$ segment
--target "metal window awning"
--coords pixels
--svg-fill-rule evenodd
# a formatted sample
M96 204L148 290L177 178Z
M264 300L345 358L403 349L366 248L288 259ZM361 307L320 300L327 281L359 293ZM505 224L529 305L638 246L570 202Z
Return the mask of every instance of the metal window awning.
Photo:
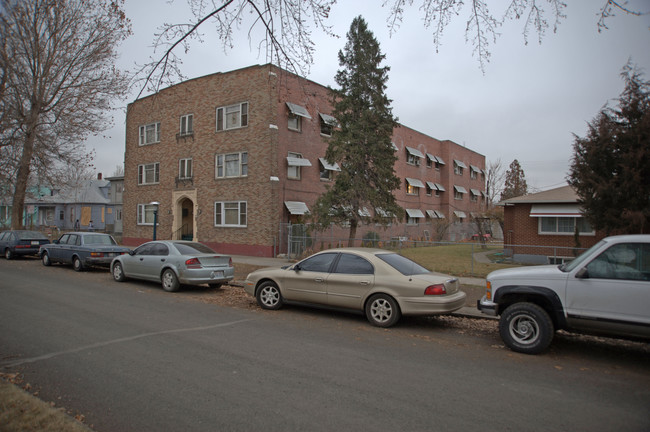
M364 217L368 217L368 218L372 216L369 210L365 207L362 207L364 208L358 210L358 212L359 216Z
M322 158L319 158L320 163L322 164L324 169L332 171L341 171L340 167L339 167L338 163L330 164L325 158L321 157Z
M306 108L289 102L286 102L286 104L292 114L303 117L308 119L312 119L308 112Z
M422 211L418 209L405 209L406 212L409 217L416 218L423 218L425 217Z
M393 142L391 142L392 148L395 150L393 151L397 151L399 150L395 143Z
M532 204L529 216L534 217L583 217L581 210L578 204Z
M445 163L442 159L441 157L428 153L426 155L428 159L434 162L436 162L442 165L445 165Z
M308 214L309 210L307 206L304 202L294 201L285 201L285 205L290 214L295 215L301 215Z
M471 165L470 166L471 171L475 172L476 173L481 173L482 171L481 169L475 166Z
M463 193L463 194L467 193L467 191L464 187L460 186L454 185L454 189L456 192Z
M475 196L480 196L480 194L481 194L479 190L475 189L470 189L471 194Z
M444 219L445 217L443 213L437 210L426 210L427 215L431 218L434 219L432 218Z
M465 218L467 217L465 213L466 212L460 211L454 211L454 215L459 218Z
M409 154L416 157L420 158L424 158L424 155L418 150L407 146L406 149Z
M290 157L286 157L288 166L298 166L300 167L305 166L312 166L311 162L307 159L303 158Z
M336 119L332 116L327 114L319 113L319 115L321 119L324 123L334 127L338 126L338 123Z
M411 186L419 188L423 188L425 187L422 181L418 180L419 179L406 178L407 183Z
M439 191L443 192L447 191L446 190L443 185L439 184L440 183L435 183L436 186Z
M454 162L457 166L461 168L466 169L467 167L463 162L458 160L454 160Z

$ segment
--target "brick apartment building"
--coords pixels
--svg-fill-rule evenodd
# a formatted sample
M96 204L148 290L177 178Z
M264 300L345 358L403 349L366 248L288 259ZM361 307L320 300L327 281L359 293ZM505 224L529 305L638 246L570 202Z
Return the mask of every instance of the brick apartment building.
M186 81L131 103L127 112L123 216L124 244L137 245L152 238L154 213L157 207L157 238L193 238L226 253L267 256L281 251L281 224L305 222L310 208L336 174L339 165L326 161L324 157L335 122L328 88L271 65L258 65L224 73L218 73ZM390 231L410 238L422 238L432 230L434 224L445 224L446 231L457 239L471 236L470 215L482 211L485 205L485 156L450 141L439 141L402 125L394 130L393 143L399 158L395 166L396 175L404 180L402 188L394 193L406 212L408 220L390 227ZM341 237L347 237L347 231L340 230ZM365 230L383 230L373 226Z

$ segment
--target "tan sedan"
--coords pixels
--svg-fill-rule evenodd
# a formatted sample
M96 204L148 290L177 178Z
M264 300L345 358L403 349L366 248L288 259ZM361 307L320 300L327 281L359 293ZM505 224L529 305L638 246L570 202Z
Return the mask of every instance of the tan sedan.
M359 248L341 248L319 252L291 266L262 269L250 273L245 282L245 291L256 298L259 305L264 309L278 309L286 302L308 303L340 308L364 311L371 324L381 327L389 327L395 324L402 315L433 315L450 313L464 306L466 295L460 288L458 279L450 276L435 274L416 263L394 252L379 249Z

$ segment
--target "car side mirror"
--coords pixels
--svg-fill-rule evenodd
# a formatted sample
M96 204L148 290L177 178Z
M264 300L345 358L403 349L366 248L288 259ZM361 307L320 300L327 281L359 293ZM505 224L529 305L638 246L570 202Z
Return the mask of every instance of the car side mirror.
M55 240L51 243L55 244L59 244L61 242L58 240L59 239Z
M588 271L586 267L582 267L576 274L575 277L579 279L585 279L589 278L589 276Z
M301 270L301 268L299 264L296 264L292 269L297 272Z
M133 250L131 250L127 253L132 256L135 255L135 251Z

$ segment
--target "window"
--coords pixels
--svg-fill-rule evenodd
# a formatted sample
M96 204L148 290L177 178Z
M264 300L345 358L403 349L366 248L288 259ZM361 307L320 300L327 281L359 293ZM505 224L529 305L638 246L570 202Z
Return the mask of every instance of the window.
M346 274L353 274L357 275L362 274L374 274L374 268L372 264L365 259L356 255L346 253L342 253L340 257L335 269L334 269L333 273Z
M296 163L291 163L291 159L302 159L302 155L299 153L288 152L289 163L287 177L290 179L301 179L301 167L302 165L299 160L294 162Z
M189 115L184 115L180 117L180 136L192 135L193 133L193 115L191 114L187 114Z
M462 176L463 174L463 170L467 168L465 164L462 162L458 160L454 160L454 174Z
M188 158L184 159L180 159L179 162L179 179L188 179L192 178L192 160L191 158Z
M592 234L594 233L593 229L585 218L569 217L539 217L539 234L573 234L577 228L581 234Z
M419 180L418 179L406 178L406 191L408 195L419 195L419 188L425 188L424 183L423 183Z
M299 271L322 272L329 272L331 266L338 254L336 253L323 253L311 257L304 260L297 264L294 268Z
M301 121L302 117L297 115L293 114L290 113L288 117L288 129L291 130L300 132L301 130Z
M335 118L329 115L320 113L320 133L325 136L331 136L332 134L333 128L337 126L337 122Z
M139 127L139 145L146 145L160 142L160 122L144 125Z
M216 156L216 178L241 177L247 176L247 171L248 163L247 152L222 154Z
M245 127L248 123L248 102L223 107L217 108L217 131L227 130L232 129Z
M326 181L331 181L334 176L334 171L342 171L337 163L330 164L326 159L321 157L319 158L320 172L320 179Z
M420 164L420 159L424 157L424 155L418 150L407 146L405 148L407 152L407 164L419 166Z
M63 221L64 220L65 214L63 210L60 210L59 215L59 220Z
M454 185L454 199L458 200L462 200L463 199L463 195L467 193L467 191L464 187L460 186Z
M244 201L233 201L231 202L215 202L215 226L230 227L247 227L247 203Z
M141 185L155 184L159 183L159 163L153 163L149 164L138 165L138 184Z
M144 204L138 204L137 219L137 225L154 225L154 212L158 206L154 205Z
M650 270L650 244L644 243L620 243L612 246L603 252L586 266L588 278L607 279L630 280L637 280L646 281Z

